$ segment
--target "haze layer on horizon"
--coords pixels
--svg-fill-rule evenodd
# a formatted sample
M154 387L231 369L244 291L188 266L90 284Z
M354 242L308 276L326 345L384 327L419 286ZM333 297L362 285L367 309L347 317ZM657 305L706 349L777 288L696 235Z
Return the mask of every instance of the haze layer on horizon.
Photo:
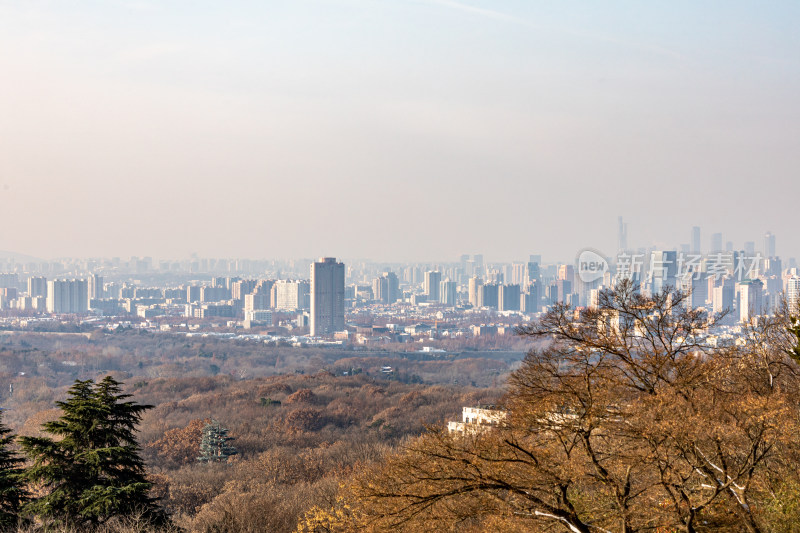
M333 0L277 2L152 1L60 2L25 0L0 3L0 219L0 248L39 257L152 255L162 257L316 257L326 255L395 260L446 260L471 252L514 261L533 253L570 259L579 247L592 246L611 254L616 246L616 216L626 216L631 245L688 242L690 226L702 226L705 245L711 232L723 231L726 240L758 242L768 229L777 235L780 255L800 251L800 233L795 231L800 133L800 5L796 2L568 2L411 0Z

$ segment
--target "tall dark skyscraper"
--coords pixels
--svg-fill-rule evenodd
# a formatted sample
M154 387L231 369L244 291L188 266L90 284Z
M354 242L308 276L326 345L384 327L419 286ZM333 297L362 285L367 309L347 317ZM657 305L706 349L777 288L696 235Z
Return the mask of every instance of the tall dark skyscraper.
M325 336L344 329L344 300L345 272L343 263L337 262L335 258L323 258L311 265L311 298L310 327L312 336Z

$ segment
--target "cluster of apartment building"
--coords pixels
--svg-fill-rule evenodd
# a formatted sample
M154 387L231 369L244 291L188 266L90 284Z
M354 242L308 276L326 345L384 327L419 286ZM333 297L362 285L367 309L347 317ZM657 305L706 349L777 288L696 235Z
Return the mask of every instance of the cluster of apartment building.
M290 261L264 261L193 259L184 262L154 261L150 258L67 261L24 265L0 261L0 267L9 271L0 275L0 309L13 309L21 313L60 315L95 315L118 317L236 320L246 327L269 326L290 316L294 326L310 329L311 335L355 338L367 343L370 338L398 339L463 335L480 336L502 334L513 324L532 319L557 302L582 307L597 305L601 291L627 278L643 292L657 292L669 286L679 288L690 294L686 305L705 308L711 313L728 312L722 323L734 325L775 309L785 299L792 309L800 309L800 274L793 258L785 262L775 254L775 236L767 233L763 249L757 252L753 243L745 243L743 250L734 250L731 243L722 246L721 234L712 234L711 247L702 254L699 228L693 228L691 244L675 249L627 249L627 225L620 224L620 250L615 257L599 257L605 265L598 275L586 276L581 262L543 263L541 255L531 254L526 262L486 263L482 254L463 255L456 261L441 263L344 263L332 258Z

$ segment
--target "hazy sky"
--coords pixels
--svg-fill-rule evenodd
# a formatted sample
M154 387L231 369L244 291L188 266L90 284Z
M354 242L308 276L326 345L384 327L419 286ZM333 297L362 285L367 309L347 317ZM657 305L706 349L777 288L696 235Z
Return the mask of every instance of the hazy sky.
M194 252L204 256L275 257L345 256L390 260L454 260L462 253L484 253L488 261L521 259L532 253L570 260L583 245L614 252L618 214L630 221L629 240L634 245L688 243L691 225L703 226L705 246L712 231L725 231L725 240L760 242L767 229L777 234L778 253L788 256L800 253L800 181L800 2L676 1L587 2L514 0L124 1L0 1L0 248L42 257L143 255L182 258Z

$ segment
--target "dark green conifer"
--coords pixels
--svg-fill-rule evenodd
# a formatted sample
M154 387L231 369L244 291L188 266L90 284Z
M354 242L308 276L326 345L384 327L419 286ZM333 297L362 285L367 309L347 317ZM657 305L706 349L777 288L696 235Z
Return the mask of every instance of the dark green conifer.
M20 511L27 498L27 493L24 488L22 477L24 471L21 467L24 459L16 455L10 448L14 438L10 433L10 429L3 424L0 416L0 529L4 530L17 524L20 519Z
M200 448L200 455L197 461L204 462L220 462L227 461L229 457L239 452L229 443L235 438L228 436L229 429L223 428L217 421L213 420L204 426Z
M62 409L62 415L58 420L43 424L44 430L55 437L23 437L19 439L23 450L32 462L25 476L31 482L43 487L47 494L32 501L27 507L28 511L43 518L77 525L102 523L112 518L140 514L155 522L165 518L154 500L148 494L152 484L146 480L144 463L140 457L135 431L143 412L152 407L126 400L131 396L121 393L120 383L109 376L96 384L91 380L77 381L69 391L67 400L56 404Z

